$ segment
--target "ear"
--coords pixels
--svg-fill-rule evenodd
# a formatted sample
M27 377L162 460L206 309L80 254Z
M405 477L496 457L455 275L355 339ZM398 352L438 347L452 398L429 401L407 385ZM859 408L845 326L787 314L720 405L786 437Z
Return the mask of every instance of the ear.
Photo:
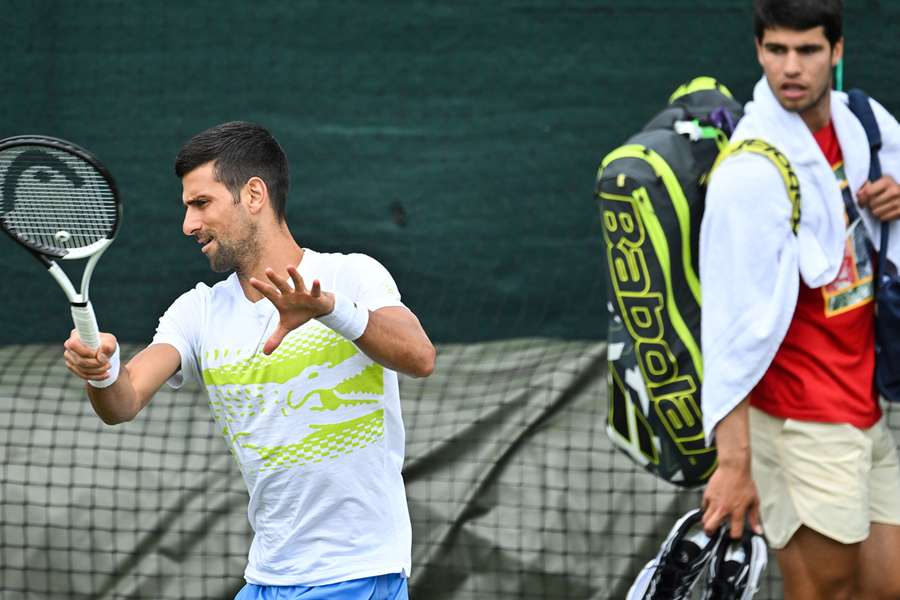
M763 51L762 44L760 39L754 36L754 41L756 50L757 60L760 66L764 68L763 59Z
M842 37L838 40L837 40L832 50L832 67L836 67L838 63L843 58L844 42L844 38Z
M258 214L269 202L268 190L266 184L260 177L254 176L249 179L242 190L242 200L246 202L247 209L252 214Z

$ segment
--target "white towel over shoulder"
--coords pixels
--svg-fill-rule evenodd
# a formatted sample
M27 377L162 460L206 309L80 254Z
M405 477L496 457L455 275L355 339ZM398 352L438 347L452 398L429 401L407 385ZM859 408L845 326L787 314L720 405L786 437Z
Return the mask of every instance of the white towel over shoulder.
M770 160L754 154L740 154L723 162L710 181L700 238L700 270L703 299L702 342L704 360L703 409L705 434L711 442L714 426L751 392L769 367L789 327L796 306L800 276L808 287L820 287L836 279L842 260L846 233L842 196L832 170L811 133L799 115L782 109L764 78L755 85L754 96L732 139L760 138L775 146L787 157L799 178L801 198L801 223L796 237L791 230L791 207L782 178ZM831 115L844 159L845 172L853 195L868 178L869 148L864 129L847 106L847 95L840 92L831 92ZM882 132L883 146L880 156L883 172L900 182L900 124L874 99L871 103ZM888 260L900 266L900 221L892 224ZM868 231L876 246L880 243L880 222L866 210L861 212Z

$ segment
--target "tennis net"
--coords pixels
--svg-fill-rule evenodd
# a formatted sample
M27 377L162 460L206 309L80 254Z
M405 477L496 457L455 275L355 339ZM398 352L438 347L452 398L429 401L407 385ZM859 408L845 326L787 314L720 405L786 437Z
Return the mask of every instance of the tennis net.
M439 347L439 368L428 380L401 379L407 442L406 482L414 535L411 596L418 599L622 599L639 569L653 556L676 518L700 502L699 492L679 490L644 473L611 447L606 436L606 359L604 343L530 339ZM78 381L65 370L59 346L32 345L0 347L0 594L1 598L132 599L231 598L240 586L251 533L246 520L246 493L238 470L210 418L202 389L163 390L134 422L114 427L105 426L93 413ZM782 596L776 565L771 561L758 599ZM900 416L889 409L888 416L894 434L900 437Z

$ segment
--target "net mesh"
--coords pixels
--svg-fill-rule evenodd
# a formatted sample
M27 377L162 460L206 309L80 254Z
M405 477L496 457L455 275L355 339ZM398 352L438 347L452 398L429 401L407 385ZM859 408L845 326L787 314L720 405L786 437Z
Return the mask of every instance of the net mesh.
M610 445L605 433L606 403L605 343L537 339L440 346L439 371L425 380L401 379L408 457L404 473L414 533L411 597L422 599L580 599L623 598L639 570L656 552L677 518L700 502L700 492L679 490L643 472ZM161 391L135 421L114 427L104 426L91 410L78 381L66 372L58 346L31 345L0 348L0 598L231 599L240 587L251 533L246 520L247 495L238 470L210 418L205 391L197 388ZM772 556L757 599L781 598L778 571ZM888 421L895 435L900 437L899 411L888 407ZM124 347L126 358L137 347Z
M48 146L22 144L0 150L0 219L7 230L20 240L36 250L59 256L70 250L83 248L108 237L113 231L118 221L118 205L108 180L88 162L68 152Z

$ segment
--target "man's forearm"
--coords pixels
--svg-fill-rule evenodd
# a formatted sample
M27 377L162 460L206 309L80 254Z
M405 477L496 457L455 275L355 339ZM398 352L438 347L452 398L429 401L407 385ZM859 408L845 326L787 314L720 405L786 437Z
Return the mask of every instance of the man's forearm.
M750 526L757 534L762 532L759 514L759 497L752 477L749 430L749 399L744 399L716 425L715 430L719 464L709 481L703 497L704 516L703 521L707 535L713 535L724 523L728 524L731 539L739 539L743 531L745 519L749 519Z
M749 408L749 399L745 398L715 426L715 437L719 466L745 468L749 469L750 463Z
M85 387L93 409L103 422L109 425L114 425L132 420L141 409L142 405L131 381L127 366L121 369L119 376L115 383L108 387L102 388L96 388L87 383Z
M364 333L355 342L363 352L373 360L393 370L415 377L426 377L433 371L435 362L435 350L415 316L404 308L387 308L371 312L368 324Z
M181 364L179 351L169 344L162 343L149 346L136 355L121 369L119 377L114 384L106 388L98 389L88 385L88 394L95 411L106 424L116 424L132 420L149 402L152 397L169 377L177 372Z

